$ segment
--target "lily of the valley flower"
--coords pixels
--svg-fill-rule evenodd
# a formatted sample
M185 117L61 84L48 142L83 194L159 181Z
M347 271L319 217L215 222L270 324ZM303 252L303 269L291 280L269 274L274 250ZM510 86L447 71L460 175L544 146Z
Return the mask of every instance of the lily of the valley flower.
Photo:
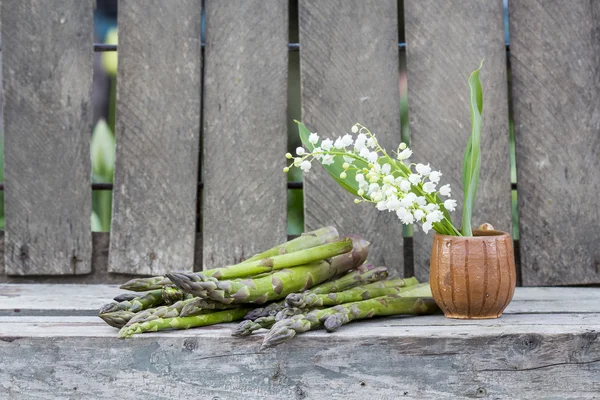
M437 194L450 197L450 186L446 184L437 189L442 173L434 170L429 164L405 164L405 160L412 155L412 150L403 143L399 146L396 159L391 158L379 144L375 136L364 126L357 124L350 129L356 136L346 134L334 140L320 137L315 133L310 133L307 140L312 146L312 152L301 147L296 150L297 156L290 166L299 167L305 172L310 172L312 160L316 160L327 167L338 161L343 170L337 173L338 179L346 181L358 196L354 203L371 202L380 211L394 212L399 220L404 224L420 223L425 234L432 229L445 234L459 234L449 220L445 218L445 211L455 211L456 201L452 199L441 202Z

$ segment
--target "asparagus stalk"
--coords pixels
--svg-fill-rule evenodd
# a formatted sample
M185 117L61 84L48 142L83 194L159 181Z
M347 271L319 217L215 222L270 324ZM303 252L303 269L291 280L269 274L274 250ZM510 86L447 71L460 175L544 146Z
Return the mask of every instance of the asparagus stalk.
M327 282L325 282L309 290L310 293L323 294L343 291L353 287L370 283L383 280L388 277L388 271L386 267L376 267L371 264L366 264L360 266L337 279Z
M303 293L292 293L286 297L286 306L299 308L303 309L321 307L328 307L340 304L364 300L391 294L399 294L413 288L413 286L407 286L407 284L412 285L417 282L415 278L404 279L398 278L387 281L376 282L368 285L355 287L341 292L325 294ZM423 296L432 295L428 283L422 285L424 292Z
M328 332L333 332L343 325L354 320L369 318L376 316L384 316L402 314L420 315L431 314L439 311L438 306L432 298L398 297L385 296L377 298L368 306L363 305L359 308L358 303L354 303L349 307L340 307L338 311L327 316L323 323Z
M137 297L139 297L140 296L134 293L123 293L113 298L113 300L118 303L126 301L131 301L135 299Z
M161 294L165 303L169 305L185 299L190 297L189 295L177 287L173 286L163 286Z
M261 317L254 320L245 320L239 323L232 334L232 336L249 336L255 331L262 328L270 329L275 323L275 316L271 315L269 316Z
M126 325L131 325L135 323L148 321L160 318L171 318L179 316L181 311L187 302L191 301L191 299L187 299L185 300L181 300L170 305L166 305L155 308L147 309L137 313L130 320Z
M295 252L338 240L339 236L337 229L332 226L328 226L310 232L302 233L299 237L260 253L244 261L245 262L249 262L271 257L276 255L280 255Z
M214 269L195 274L181 273L182 276L186 276L195 282L205 282L205 285L195 285L202 290L215 290L218 280L228 280L246 277L273 271L307 264L348 253L352 253L353 245L353 240L349 237L329 243L296 252L274 256L241 264ZM167 274L167 276L175 285L179 286L179 283L173 280L174 274ZM202 296L200 293L195 295Z
M377 281L387 278L388 272L386 267L376 267L371 264L363 264L344 275L334 280L328 281L309 289L307 293L323 294L342 291L352 287ZM285 308L285 300L281 300L270 304L262 308L257 308L248 313L244 319L253 320L263 317L274 315Z
M243 321L238 325L232 335L237 336L247 336L251 334L255 331L262 328L270 329L279 320L291 318L296 315L302 314L306 308L314 308L358 301L390 294L398 294L404 297L431 297L431 291L428 283L415 285L418 281L414 278L410 278L402 279L398 278L387 281L376 282L372 284L361 287L351 288L345 291L323 295L319 294L310 293L311 291L296 294L292 293L286 297L285 304L275 315L270 315L257 318L253 321L249 320ZM287 301L297 295L300 296L297 300L291 302ZM412 286L401 287L401 285L410 285Z
M440 310L432 299L408 297L402 297L394 294L361 301L339 305L321 310L315 310L304 315L298 315L276 322L264 338L261 350L278 345L292 338L297 334L320 327L330 316L340 314L332 319L327 325L332 329L337 329L342 323L354 320L387 315L409 315L430 314Z
M161 290L154 290L146 294L134 298L131 300L126 300L119 302L115 302L106 304L99 309L99 314L105 314L121 310L122 311L130 311L135 312L149 308L154 306L163 304L164 302Z
M284 298L287 294L307 289L329 279L363 263L367 256L369 243L357 235L346 239L350 244L352 251L335 257L329 262L324 260L294 267L289 269L283 269L264 278L239 280L227 280L203 279L194 274L178 273L166 274L172 282L185 291L199 297L209 298L226 304L237 303L256 303L261 304L273 300ZM289 254L292 255L311 251L319 247ZM321 252L320 258L326 253Z
M160 318L146 322L136 323L122 327L119 333L119 338L128 338L135 334L147 332L153 332L171 329L187 329L195 327L206 326L221 323L235 321L241 319L249 310L249 308L238 308L193 316L168 318Z
M234 306L230 304L225 304L211 300L206 299L198 297L194 297L186 302L182 310L180 311L179 316L183 317L193 315L195 315L204 310L219 310L230 309Z
M120 328L127 324L137 313L129 311L123 310L117 310L111 312L99 314L99 317L107 323L107 324L116 328Z
M306 232L297 238L282 244L276 246L262 253L258 254L243 262L235 265L241 265L277 255L292 253L335 241L340 237L335 227L326 227L310 232ZM141 278L133 279L121 285L121 289L129 290L138 292L159 289L166 285L171 284L170 280L164 276L154 276L156 277ZM212 270L203 271L205 275L210 276Z

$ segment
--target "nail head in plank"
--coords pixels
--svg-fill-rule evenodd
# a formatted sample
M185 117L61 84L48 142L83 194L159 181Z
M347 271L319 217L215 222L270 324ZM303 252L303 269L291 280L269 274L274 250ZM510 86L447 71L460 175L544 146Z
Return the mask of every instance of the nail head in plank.
M178 0L167 3L159 0L129 0L119 4L119 57L117 113L117 147L109 267L110 272L137 274L159 274L169 270L193 270L199 143L201 46L200 42L201 0Z
M88 274L91 270L92 241L90 221L91 209L90 176L90 137L92 129L92 113L91 100L92 78L93 0L58 0L51 2L28 0L6 0L1 3L4 100L5 153L6 273L13 275L66 275Z
M299 6L302 113L302 120L311 131L332 139L342 136L357 122L368 127L388 151L395 150L400 142L399 70L397 0L377 1L354 0L334 1L299 0ZM342 234L359 233L370 241L369 262L379 265L386 265L394 274L403 275L402 224L393 213L381 213L368 204L354 205L352 196L336 184L321 166L315 165L304 177L304 205L306 230L311 230L326 225L335 225Z

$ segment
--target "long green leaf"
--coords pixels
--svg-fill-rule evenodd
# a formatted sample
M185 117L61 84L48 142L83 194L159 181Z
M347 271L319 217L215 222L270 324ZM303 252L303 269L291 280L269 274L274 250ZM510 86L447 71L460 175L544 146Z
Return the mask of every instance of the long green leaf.
M483 93L479 75L481 69L483 64L483 59L479 68L472 73L469 79L470 97L470 111L472 130L465 152L465 156L463 166L463 181L464 199L462 219L462 234L465 236L472 236L472 217L479 180L481 163L480 147L482 124L483 102Z

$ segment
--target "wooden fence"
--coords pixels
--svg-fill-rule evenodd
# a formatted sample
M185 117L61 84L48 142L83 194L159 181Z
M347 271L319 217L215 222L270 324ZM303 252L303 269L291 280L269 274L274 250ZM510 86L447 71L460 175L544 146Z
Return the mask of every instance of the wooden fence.
M5 198L4 269L0 282L122 282L123 275L157 274L174 269L189 270L235 262L286 238L286 146L290 3L285 0L205 0L204 20L201 0L120 0L119 5L119 49L116 170L114 179L112 232L91 234L90 146L94 0L1 0L2 53L5 156ZM598 197L600 185L600 0L509 0L510 50L506 47L502 0L404 0L400 14L398 0L298 0L298 10L302 119L311 129L327 136L346 132L356 121L371 127L386 147L396 147L400 141L399 84L399 17L404 19L408 81L411 145L417 159L432 163L452 185L454 197L460 200L462 154L470 131L467 76L485 58L482 76L485 100L481 185L478 196L475 223L490 222L500 230L511 231L511 184L509 164L509 116L514 118L517 160L520 227L520 271L523 285L600 284L600 241ZM427 279L430 238L415 230L413 241L414 265L405 265L401 223L393 215L353 204L351 196L334 184L319 167L303 179L306 230L333 223L343 233L359 232L373 243L371 262ZM201 43L201 28L205 29L206 44Z

